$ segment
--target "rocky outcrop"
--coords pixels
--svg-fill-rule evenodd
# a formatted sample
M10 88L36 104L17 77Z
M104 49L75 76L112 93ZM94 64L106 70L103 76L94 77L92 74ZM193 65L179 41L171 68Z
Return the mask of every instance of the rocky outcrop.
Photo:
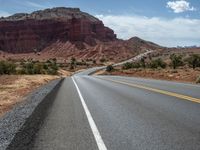
M85 43L92 46L96 45L96 40L100 41L105 42L116 40L116 36L112 30L104 26L102 22L96 18L86 13L82 12L77 8L54 8L52 9L48 9L41 11L37 11L30 14L16 14L12 16L5 18L0 18L0 50L7 52L16 53L26 53L30 52L41 51L45 48L54 43L58 41L64 42L69 41L76 44L78 48L83 49L84 45L79 43Z

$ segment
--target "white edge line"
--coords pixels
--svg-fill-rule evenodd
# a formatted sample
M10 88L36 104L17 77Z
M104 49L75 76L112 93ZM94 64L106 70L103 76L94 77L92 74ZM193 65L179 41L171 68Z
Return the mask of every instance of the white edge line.
M83 97L79 89L79 88L74 79L74 77L72 77L72 79L79 95L80 99L84 109L89 123L94 136L99 150L107 150L107 149L100 134L96 125L87 106Z

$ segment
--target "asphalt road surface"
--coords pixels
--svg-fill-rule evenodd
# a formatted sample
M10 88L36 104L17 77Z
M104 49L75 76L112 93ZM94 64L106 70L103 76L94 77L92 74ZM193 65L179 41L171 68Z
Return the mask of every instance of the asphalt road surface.
M38 133L31 149L38 150L200 150L200 86L196 85L138 78L106 76L88 76L83 74L76 75L71 78L66 78L56 96L55 101L47 117Z

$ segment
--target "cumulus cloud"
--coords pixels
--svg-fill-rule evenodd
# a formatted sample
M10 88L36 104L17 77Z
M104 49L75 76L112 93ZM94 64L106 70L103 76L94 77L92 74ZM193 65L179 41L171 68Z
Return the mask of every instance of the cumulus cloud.
M119 38L126 39L136 36L140 37L144 39L152 41L164 46L175 46L179 45L183 46L190 45L200 45L200 32L199 28L200 24L200 20L196 19L183 18L167 19L155 17L149 18L150 17L140 16L125 16L105 15L97 15L96 17L102 20L103 20L104 24L109 27L113 29L118 36Z
M175 13L179 13L187 11L195 11L196 9L192 6L190 6L190 3L185 0L179 0L177 1L168 1L167 4L167 8L171 8L174 12Z

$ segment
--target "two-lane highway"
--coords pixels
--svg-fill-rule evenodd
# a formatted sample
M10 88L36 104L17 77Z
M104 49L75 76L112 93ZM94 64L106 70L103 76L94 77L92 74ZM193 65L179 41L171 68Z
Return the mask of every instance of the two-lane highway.
M191 101L190 97L200 101L200 86L173 82L145 79L125 77L120 77L104 76L96 77L81 75L77 75L72 78L66 78L59 91L56 96L54 104L36 137L34 145L34 149L50 149L91 150L99 149L102 150L143 150L147 149L158 150L200 150L200 106L198 102ZM147 89L135 86L133 85L139 85L143 87L148 87ZM175 93L181 97L179 97L169 94ZM160 93L159 90L164 91L170 93ZM156 89L159 91L154 91L150 89ZM87 108L83 104L82 99ZM104 146L101 147L102 142Z

